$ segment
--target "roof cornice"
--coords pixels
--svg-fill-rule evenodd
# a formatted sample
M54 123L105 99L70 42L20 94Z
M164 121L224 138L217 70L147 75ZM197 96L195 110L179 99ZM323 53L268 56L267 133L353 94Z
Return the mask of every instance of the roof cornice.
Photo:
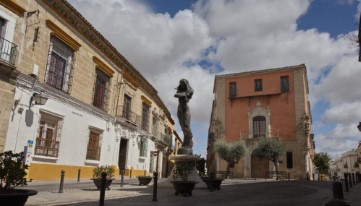
M136 81L142 89L143 89L147 92L164 111L170 121L174 124L169 111L164 104L158 95L157 91L143 76L109 41L88 22L72 5L65 0L39 0L44 3L60 17L93 45L120 69L130 77Z

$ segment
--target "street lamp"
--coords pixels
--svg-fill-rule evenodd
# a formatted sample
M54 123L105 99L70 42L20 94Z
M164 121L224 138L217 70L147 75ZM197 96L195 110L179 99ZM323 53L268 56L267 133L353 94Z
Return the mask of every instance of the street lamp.
M157 188L158 172L158 166L159 154L159 150L155 150L157 151L152 151L151 154L157 157L156 164L156 171L152 174L154 175L153 186L153 199L151 200L156 201L157 201Z

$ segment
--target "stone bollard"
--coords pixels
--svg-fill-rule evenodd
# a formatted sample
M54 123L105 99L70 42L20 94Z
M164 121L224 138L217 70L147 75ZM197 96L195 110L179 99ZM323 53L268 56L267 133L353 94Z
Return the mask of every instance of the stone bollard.
M213 185L214 174L212 171L210 174L209 181L208 179L209 183L209 190L212 192L214 190Z
M333 182L332 186L333 190L333 199L329 201L324 205L327 206L350 206L350 205L346 203L343 199L344 199L343 194L342 183L340 182Z
M353 185L352 184L351 173L348 173L349 186L351 189Z
M348 177L347 173L344 173L344 177L345 187L345 191L348 192L349 191L348 182Z
M101 177L101 182L100 193L99 206L104 206L105 192L106 178L107 174L106 172L102 172Z
M125 170L123 168L121 171L121 180L120 187L123 187L124 179Z
M63 193L63 188L64 180L65 172L63 169L61 172L61 177L59 189L58 193Z
M78 169L78 171L77 182L80 182L80 177L81 169Z
M154 172L153 175L154 175L153 180L154 181L153 184L153 197L152 201L157 201L157 188L158 176L158 172Z

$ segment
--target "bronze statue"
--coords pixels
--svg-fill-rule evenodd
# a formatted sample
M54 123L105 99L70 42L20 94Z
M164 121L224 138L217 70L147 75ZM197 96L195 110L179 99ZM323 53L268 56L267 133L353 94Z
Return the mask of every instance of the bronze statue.
M177 113L178 120L184 135L183 144L182 148L179 149L178 153L181 154L187 154L192 155L192 149L193 145L192 136L193 138L192 132L190 126L190 119L191 117L189 108L187 104L192 97L193 93L193 90L189 84L188 80L184 79L180 79L179 86L175 89L177 90L174 96L174 97L178 98L179 103Z

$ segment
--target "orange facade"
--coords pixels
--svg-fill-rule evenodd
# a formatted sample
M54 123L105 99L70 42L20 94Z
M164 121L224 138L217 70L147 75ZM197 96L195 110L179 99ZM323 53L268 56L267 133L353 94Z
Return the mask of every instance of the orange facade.
M241 136L246 138L250 134L248 122L248 116L249 108L255 108L258 100L263 107L269 108L271 112L270 118L271 136L276 136L281 138L281 140L295 140L296 126L295 108L294 79L292 70L280 71L276 72L259 74L260 73L252 73L248 75L237 76L233 76L226 78L225 85L225 93L227 97L225 99L225 120L226 140L238 140ZM280 77L289 76L289 92L281 92L281 88ZM237 86L236 89L237 93L236 97L230 98L230 90L229 85L234 82L235 82ZM262 80L262 91L255 91L255 87L254 84L255 80Z

